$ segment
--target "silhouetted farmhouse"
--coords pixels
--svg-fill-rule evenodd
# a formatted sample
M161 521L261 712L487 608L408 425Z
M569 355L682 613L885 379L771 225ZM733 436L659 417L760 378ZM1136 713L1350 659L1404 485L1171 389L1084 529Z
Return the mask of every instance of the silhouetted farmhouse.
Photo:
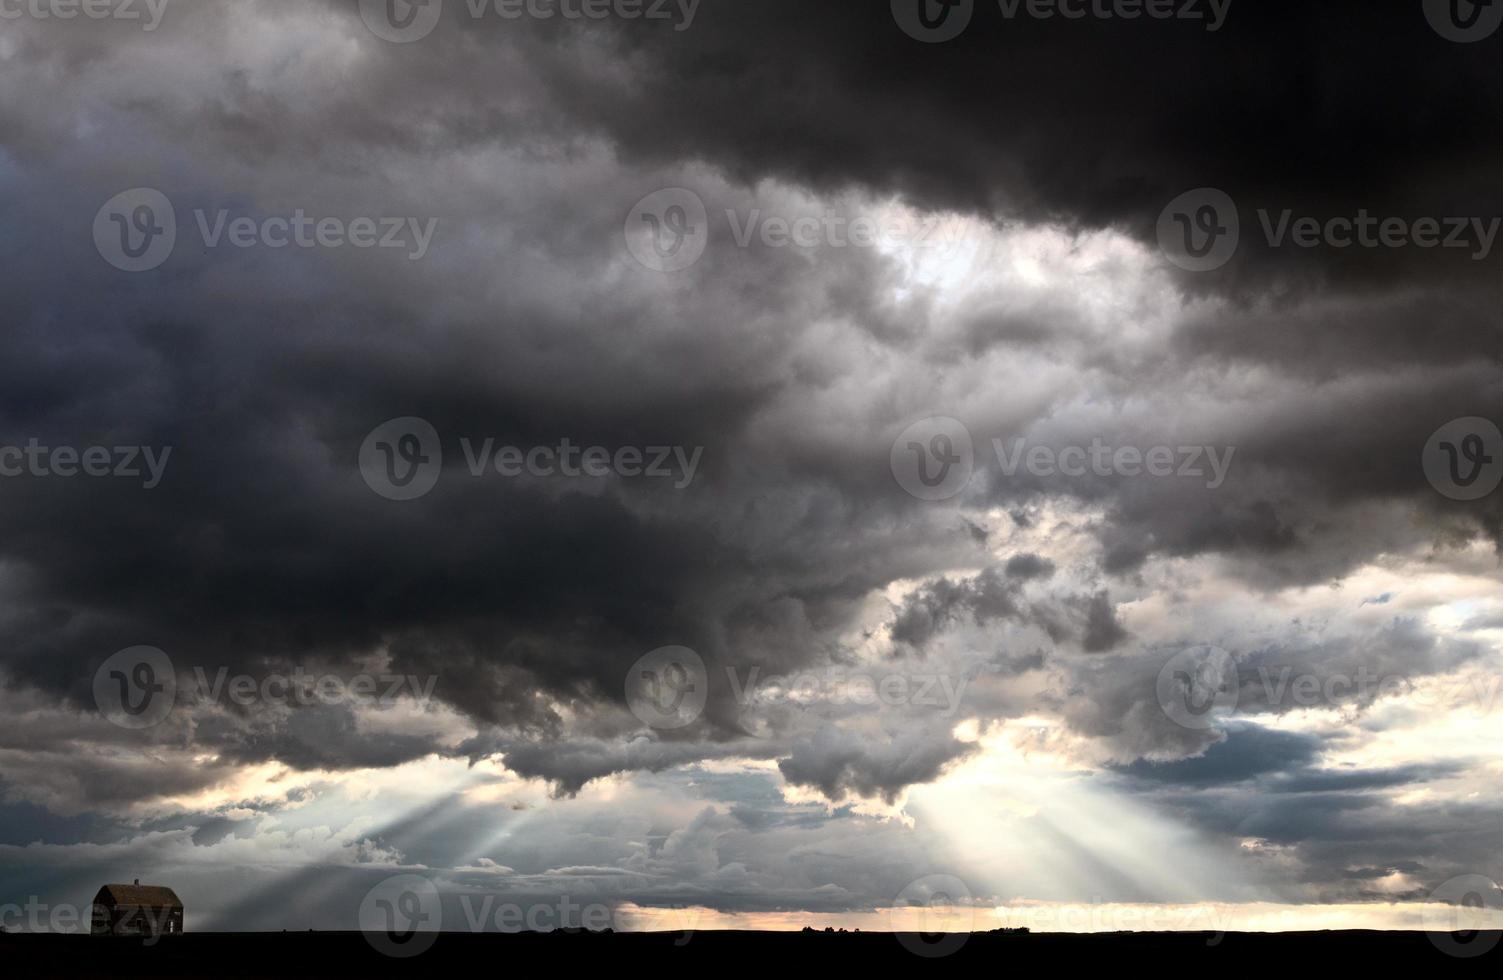
M93 901L91 934L96 935L137 936L157 936L183 933L184 906L173 890L162 886L141 885L138 879L131 885L109 884L100 889Z

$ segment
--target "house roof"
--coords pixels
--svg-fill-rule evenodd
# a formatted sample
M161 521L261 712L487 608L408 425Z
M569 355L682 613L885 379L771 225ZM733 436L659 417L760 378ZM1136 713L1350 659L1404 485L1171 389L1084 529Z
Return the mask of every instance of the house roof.
M95 903L125 907L170 908L181 909L184 905L171 888L160 886L125 884L109 884L102 887L95 898Z

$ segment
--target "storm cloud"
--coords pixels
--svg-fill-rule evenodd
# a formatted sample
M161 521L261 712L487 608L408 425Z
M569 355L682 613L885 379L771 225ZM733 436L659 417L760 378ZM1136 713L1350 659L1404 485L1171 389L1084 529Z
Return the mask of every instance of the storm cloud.
M478 17L451 0L428 35L394 44L351 2L172 2L153 31L123 20L16 19L0 34L0 290L8 343L0 365L0 443L47 461L0 479L0 863L46 881L23 846L39 838L70 877L79 847L130 838L166 862L255 862L270 847L290 864L425 868L464 888L505 876L521 894L589 878L607 902L749 911L874 909L933 866L942 834L927 824L905 835L923 793L1030 752L1237 855L1232 900L1367 901L1423 894L1436 875L1499 869L1496 814L1473 796L1500 778L1488 682L1498 674L1503 496L1447 497L1425 467L1427 441L1454 419L1503 417L1498 261L1461 248L1307 246L1266 232L1283 218L1489 219L1502 213L1498 42L1455 45L1428 26L1423 5L1232 3L1216 31L1192 20L1010 19L986 1L951 42L920 44L896 24L890 3L703 0L690 20ZM1203 187L1226 192L1240 213L1240 248L1216 270L1189 272L1161 250L1157 227L1169 202ZM107 658L138 645L164 650L178 679L170 716L149 729L110 724L97 693ZM622 225L647 196L675 188L703 204L704 255L676 273L644 267ZM1160 671L1194 644L1221 649L1236 670L1236 716L1187 727L1161 702ZM407 500L374 487L363 455L382 426L407 418L430 425L442 454L431 490ZM107 203L135 187L159 191L177 215L171 256L139 273L111 251ZM643 658L667 647L695 652L692 719L654 725L631 698ZM904 483L899 460L936 443L903 435L937 418L966 431L965 479L944 497ZM368 820L347 815L379 794L354 785L427 766L454 779L432 793L466 799L449 826L433 798ZM291 676L412 678L391 697L266 698L267 680ZM1062 856L1116 883L1041 803L996 802ZM79 474L91 447L163 461L158 478ZM1442 758L1412 754L1458 704L1482 717ZM627 786L639 813L603 828L600 786ZM339 803L317 841L273 828ZM1167 883L1109 888L1116 901L1174 900ZM245 676L257 694L237 701L191 681ZM398 247L354 246L360 221L402 237ZM556 806L576 839L514 815ZM857 217L892 234L863 247L847 235ZM804 221L817 240L783 242L771 229ZM1208 893L1218 876L1198 856L1187 876Z

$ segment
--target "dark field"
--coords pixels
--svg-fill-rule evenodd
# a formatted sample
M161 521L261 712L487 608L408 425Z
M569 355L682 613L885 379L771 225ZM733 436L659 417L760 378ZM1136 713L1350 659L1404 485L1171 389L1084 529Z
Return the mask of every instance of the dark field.
M0 958L6 977L219 977L514 976L520 971L547 971L566 977L582 970L623 971L649 977L706 977L754 965L774 965L791 972L813 966L865 970L1015 974L1018 969L1062 970L1172 971L1181 976L1213 976L1217 970L1302 970L1316 965L1343 970L1380 969L1401 975L1411 971L1496 976L1503 957L1497 934L1476 934L1463 948L1488 948L1487 954L1468 959L1443 953L1425 933L1355 932L1211 935L1207 934L1009 935L975 934L949 956L925 958L908 950L895 935L879 933L830 934L705 932L642 934L443 934L418 956L403 960L380 955L362 935L354 933L191 934L146 947L141 941L75 936L0 936ZM905 937L910 943L941 942L954 946L961 937Z

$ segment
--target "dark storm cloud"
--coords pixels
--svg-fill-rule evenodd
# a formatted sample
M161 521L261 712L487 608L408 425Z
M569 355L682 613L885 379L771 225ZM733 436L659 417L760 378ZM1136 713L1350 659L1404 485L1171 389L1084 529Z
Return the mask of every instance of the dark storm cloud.
M720 758L773 758L786 749L777 743L709 745L693 741L664 742L638 738L629 742L574 737L564 741L476 740L463 744L462 750L475 758L498 756L509 769L521 776L548 779L560 795L573 795L592 780L619 773L638 772L659 772L686 764Z
M1403 695L1425 678L1448 675L1466 666L1483 664L1490 648L1472 641L1440 635L1423 623L1410 618L1396 618L1367 632L1314 643L1292 643L1247 651L1238 657L1239 698L1237 710L1249 713L1286 713L1312 707L1323 709L1366 709L1382 699ZM1477 688L1472 694L1485 697L1487 692Z
M1263 864L1295 858L1301 871L1298 886L1309 900L1329 902L1419 900L1436 884L1460 873L1497 873L1495 829L1500 814L1495 802L1474 797L1462 802L1419 800L1395 807L1390 793L1455 780L1468 787L1479 777L1460 764L1442 762L1371 769L1332 767L1321 762L1325 738L1240 725L1199 758L1159 764L1140 761L1117 769L1115 775L1169 814L1241 844L1248 870L1259 875L1273 870ZM1407 890L1378 889L1372 881L1392 875L1407 876Z
M1418 3L1240 4L1215 34L1192 22L1003 21L993 3L980 3L968 32L947 45L917 45L892 27L886 4L799 5L706 7L692 48L655 34L627 33L625 42L653 54L631 97L630 127L599 119L623 148L650 159L670 152L705 157L748 179L772 173L826 188L852 181L926 205L957 208L999 219L1052 220L1073 227L1117 227L1152 244L1154 221L1179 192L1207 185L1227 190L1244 218L1243 250L1232 266L1187 283L1235 297L1232 308L1187 320L1175 334L1168 363L1262 366L1323 382L1355 374L1340 394L1247 420L1219 434L1243 453L1238 491L1221 497L1114 487L1112 521L1102 530L1110 571L1131 572L1149 555L1232 551L1275 560L1253 575L1317 580L1351 566L1358 534L1342 532L1343 544L1317 538L1343 504L1387 496L1419 496L1442 528L1451 522L1411 461L1430 433L1448 419L1503 410L1495 265L1426 249L1270 249L1262 245L1257 208L1325 218L1357 214L1498 216L1503 208L1494 180L1501 146L1482 121L1498 115L1503 70L1482 45L1453 45L1432 32ZM1059 343L1059 334L1037 312L999 330L1013 341ZM1503 523L1495 498L1467 515L1498 541ZM1113 381L1130 387L1156 383L1158 369L1121 364ZM750 113L718 112L729 91L757 91Z
M1162 207L1183 190L1218 185L1246 204L1327 216L1389 205L1395 214L1503 215L1488 169L1498 162L1499 142L1479 124L1498 112L1501 71L1485 45L1453 45L1429 28L1420 3L1236 3L1217 32L1196 21L1006 20L995 3L980 2L967 32L949 44L918 45L898 29L886 0L812 6L792 0L745 4L709 0L686 33L647 21L600 25L472 19L457 11L420 44L373 46L375 92L348 100L339 124L343 135L378 143L416 137L406 122L437 92L458 83L470 98L445 104L446 139L484 139L523 116L517 86L584 130L607 133L632 161L709 160L749 183L771 175L830 190L856 182L930 206L1084 226L1119 226L1147 238ZM1343 277L1374 282L1397 272L1450 279L1483 278L1482 269L1385 249L1324 256ZM1324 264L1303 253L1270 256L1253 249L1255 264L1297 281ZM604 65L566 75L585 54L608 51L632 69L606 86ZM233 117L240 125L263 123L271 108L245 100ZM330 0L331 16L352 16L348 5Z
M938 632L954 622L956 617L969 613L980 625L997 618L1016 618L1023 612L1018 603L1022 590L1022 580L990 568L973 581L957 583L943 577L908 597L895 615L891 630L894 641L921 648Z
M938 634L965 620L982 627L1001 620L1038 627L1057 643L1074 643L1089 653L1104 653L1116 647L1128 637L1119 623L1108 591L1087 595L1075 594L1036 600L1025 598L1024 589L1029 581L1048 578L1054 573L1053 563L1032 554L1014 556L1003 566L990 567L973 579L959 582L942 577L908 596L895 613L890 632L895 642L922 649Z
M790 783L816 788L831 800L843 800L848 794L882 798L891 804L906 787L933 781L950 765L976 752L976 745L960 742L945 725L916 728L874 741L868 733L825 726L813 738L797 740L788 756L779 760L779 769Z
M1101 573L1129 580L1154 556L1224 555L1260 586L1331 581L1377 554L1503 530L1497 499L1460 512L1430 492L1416 459L1439 423L1499 408L1496 296L1487 266L1409 250L1373 253L1260 249L1252 208L1503 214L1496 183L1497 58L1429 35L1417 6L1240 4L1221 32L1183 24L1003 23L987 3L963 39L925 48L897 31L886 3L706 3L690 32L650 24L468 23L452 3L443 28L417 45L388 45L366 32L352 4L184 4L156 36L24 25L0 107L8 349L0 364L0 441L175 447L160 488L24 479L0 484L7 677L88 709L94 668L115 649L151 642L183 665L264 673L310 662L341 670L379 651L396 671L439 678L434 694L480 729L463 747L431 735L368 736L347 711L250 712L140 737L89 728L79 744L209 744L226 760L331 769L395 764L435 752L494 757L567 793L605 775L728 757L777 758L787 780L828 793L887 796L935 777L970 751L941 726L903 728L871 741L832 727L747 743L728 689L716 679L705 719L684 737L646 740L621 703L625 671L648 649L693 646L714 667L751 664L784 671L848 658L845 635L872 595L900 580L924 584L896 610L891 639L921 650L956 624L1031 626L1069 649L1108 655L1132 643L1105 588L1061 582L1053 558L1023 553L997 568L978 512L996 505L1031 526L1039 505L1060 498L1097 509ZM1216 301L1187 313L1160 346L1083 328L1063 298L941 313L930 290L893 300L894 260L857 250L811 258L770 249L714 250L684 279L620 271L619 224L634 199L681 179L688 164L714 207L751 207L772 178L833 194L855 188L995 220L1123 231L1147 243L1162 205L1190 187L1220 185L1244 206L1244 253L1228 268L1181 284ZM970 419L982 440L1027 431L1072 444L1109 434L1145 446L1180 437L1239 448L1226 488L1001 476L988 461L969 517L927 511L893 487L884 455L912 403L961 414L931 382L1001 351L1063 363L1076 386ZM430 215L442 223L426 262L183 248L160 273L134 278L103 266L85 231L108 195L134 184L163 184L190 228L194 208ZM632 480L591 488L466 478L459 437L548 445L563 436L581 444L705 447L702 477L683 492ZM1153 674L1114 661L1083 667L1061 709L1073 729L1151 756L1202 751L1216 736L1176 729L1151 701ZM448 469L434 494L408 506L371 495L353 463L375 425L405 414L426 417L444 436ZM176 762L152 773L44 771L39 757L16 763L55 799L108 801L202 789L223 775ZM1208 418L1181 398L1264 380L1246 410ZM1079 403L1124 405L1121 418L1069 417ZM1398 501L1407 519L1386 521L1355 508ZM923 393L868 402L850 387ZM27 95L63 77L49 101ZM1032 648L1018 671L1048 662Z
M1187 786L1200 786L1242 782L1265 774L1307 767L1318 758L1323 743L1318 737L1269 730L1247 725L1232 731L1226 740L1212 746L1201 756L1171 762L1157 763L1140 760L1116 770L1133 779Z
M1006 573L1009 578L1026 580L1037 579L1046 579L1054 574L1055 566L1053 562L1038 555L1027 553L1023 553L1010 558L1005 568Z
M1079 660L1056 660L1063 678L1043 696L1073 731L1102 741L1136 778L1191 782L1239 781L1253 775L1298 770L1325 749L1330 732L1317 736L1266 730L1251 723L1260 717L1312 712L1361 726L1365 712L1399 703L1406 725L1438 717L1451 710L1491 712L1495 695L1487 680L1459 680L1461 670L1485 665L1488 647L1442 634L1413 619L1398 619L1333 636L1293 638L1282 644L1224 651L1236 670L1236 689L1231 693L1221 723L1191 728L1176 722L1160 699L1160 676L1184 648L1153 648ZM1435 685L1422 697L1414 696L1427 682Z

